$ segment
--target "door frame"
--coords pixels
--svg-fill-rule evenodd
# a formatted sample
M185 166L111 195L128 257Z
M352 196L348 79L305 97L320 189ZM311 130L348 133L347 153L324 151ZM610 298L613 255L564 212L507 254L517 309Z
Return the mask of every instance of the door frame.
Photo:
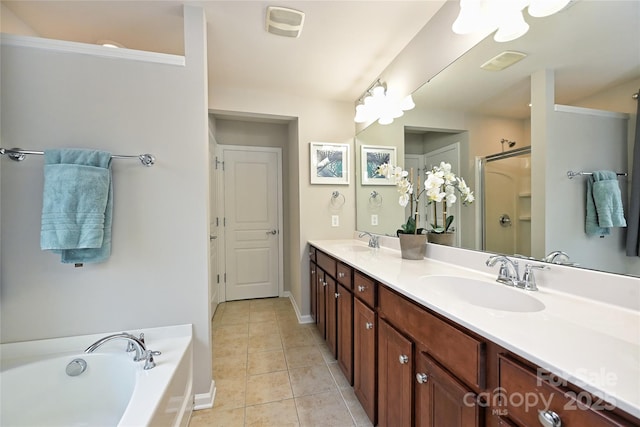
M218 212L220 215L219 220L222 226L219 235L218 248L223 248L218 255L222 273L222 278L219 284L219 301L223 302L227 301L226 296L226 280L225 280L227 268L226 258L226 228L224 224L226 209L224 199L225 178L224 155L224 151L268 152L277 154L277 191L278 225L277 241L278 249L278 297L284 297L284 259L283 236L283 209L284 211L282 148L278 147L245 146L239 145L228 145L218 144L216 148L216 156L222 167L217 170L221 170L221 175L218 180L217 204L219 208Z

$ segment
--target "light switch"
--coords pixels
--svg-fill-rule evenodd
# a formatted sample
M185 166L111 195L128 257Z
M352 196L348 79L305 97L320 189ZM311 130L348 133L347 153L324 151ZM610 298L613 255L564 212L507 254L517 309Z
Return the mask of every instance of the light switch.
M332 227L338 227L339 225L339 216L337 215L332 215L331 222Z
M376 214L372 214L371 217L371 225L373 226L377 226L378 224L378 215Z

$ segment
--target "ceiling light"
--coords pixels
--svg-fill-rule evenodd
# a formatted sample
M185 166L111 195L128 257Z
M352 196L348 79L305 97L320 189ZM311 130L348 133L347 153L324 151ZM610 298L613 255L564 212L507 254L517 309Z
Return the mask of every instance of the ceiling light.
M500 71L518 62L528 56L524 53L515 51L503 51L480 66L483 69L489 71Z
M522 12L527 6L530 15L536 17L542 17L551 15L565 8L572 0L460 0L460 13L452 25L453 32L460 34L468 34L480 31L495 31L494 40L504 42L515 40L528 32L529 26L524 19Z
M356 106L356 113L354 119L355 123L361 123L377 121L384 125L392 123L394 119L402 116L404 112L415 107L413 100L411 95L401 99L388 94L386 87L380 80L376 80L367 90Z
M305 14L300 11L282 7L270 6L267 7L266 20L266 30L270 33L281 36L298 38L300 35L304 22Z
M569 4L571 0L531 0L528 8L528 12L531 16L536 17L544 17L549 16L558 12L563 9Z

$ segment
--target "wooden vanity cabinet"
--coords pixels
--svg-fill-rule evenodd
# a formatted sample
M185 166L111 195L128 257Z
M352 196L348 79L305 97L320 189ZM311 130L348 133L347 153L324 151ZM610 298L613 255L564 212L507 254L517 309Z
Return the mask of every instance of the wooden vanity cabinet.
M416 356L416 372L414 380L415 414L415 427L461 427L482 425L480 408L476 403L478 395L468 388L425 352L419 352Z
M317 288L318 282L317 275L316 252L316 248L310 247L309 251L310 267L310 315L314 322L317 322Z
M353 384L354 392L371 422L376 426L377 418L376 360L377 326L377 317L375 311L369 307L360 299L356 297L354 300L354 327L353 340L354 344L353 351L354 359L353 373L354 379Z
M517 426L541 425L540 417L556 418L563 427L580 427L584 426L595 427L635 426L639 424L620 418L617 414L610 412L616 407L576 387L571 387L557 377L553 377L541 370L525 364L507 355L499 355L499 382L503 398L500 402L500 409L501 419L506 420Z
M382 427L412 427L412 409L413 387L412 381L414 369L413 342L405 337L388 323L380 319L378 335L378 425Z

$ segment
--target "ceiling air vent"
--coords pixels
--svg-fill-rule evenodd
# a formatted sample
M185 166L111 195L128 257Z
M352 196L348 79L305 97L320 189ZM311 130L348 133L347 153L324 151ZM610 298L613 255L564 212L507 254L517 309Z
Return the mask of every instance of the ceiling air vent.
M273 34L288 37L298 38L302 30L305 15L303 12L287 8L270 6L267 8L266 19L266 27L267 31Z
M512 65L521 60L527 56L525 53L514 51L503 51L503 52L492 58L480 66L480 68L490 71L500 71Z

